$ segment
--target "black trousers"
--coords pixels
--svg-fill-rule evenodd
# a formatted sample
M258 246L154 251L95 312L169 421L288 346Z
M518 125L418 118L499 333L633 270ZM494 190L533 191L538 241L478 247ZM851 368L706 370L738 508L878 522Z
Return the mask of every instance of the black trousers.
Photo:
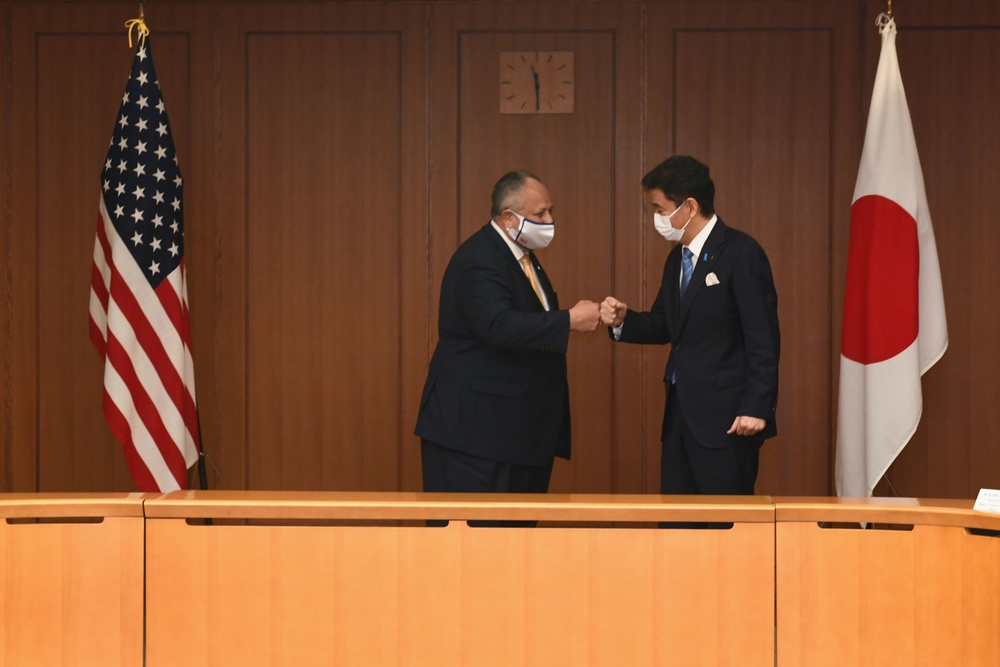
M680 408L675 385L671 383L668 387L668 393L666 401L661 463L661 493L684 495L753 495L759 466L759 443L748 437L746 445L720 448L707 448L696 440L684 417ZM672 523L661 523L661 527L678 528L729 528L733 524Z
M695 439L682 413L677 398L675 385L670 383L666 402L661 464L661 494L735 495L753 495L759 464L759 443L748 437L745 445L720 448L705 447Z
M492 461L444 447L428 440L421 439L421 449L423 488L425 492L498 493L547 493L553 462L541 466L526 466ZM469 526L533 526L537 522L524 522L470 521ZM443 525L447 522L429 522L428 525Z

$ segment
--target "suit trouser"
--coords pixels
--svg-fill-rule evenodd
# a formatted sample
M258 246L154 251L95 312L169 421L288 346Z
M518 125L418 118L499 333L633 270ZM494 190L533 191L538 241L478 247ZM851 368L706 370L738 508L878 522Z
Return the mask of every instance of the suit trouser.
M526 466L492 461L447 448L425 439L421 439L421 449L423 488L425 492L502 493L546 493L551 475L552 462L542 466ZM470 521L469 526L533 526L537 522L506 522ZM447 522L429 522L428 525L442 525Z
M698 442L684 417L677 399L677 388L669 382L665 410L661 465L661 494L737 495L753 495L755 482L758 474L760 442L754 438L746 438L746 444L720 448L709 448Z

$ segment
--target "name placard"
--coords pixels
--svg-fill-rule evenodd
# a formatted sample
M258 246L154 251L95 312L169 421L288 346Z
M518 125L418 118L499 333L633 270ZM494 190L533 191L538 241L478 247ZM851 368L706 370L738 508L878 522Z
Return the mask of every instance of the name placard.
M994 513L1000 513L1000 490L996 489L990 489L982 488L979 493L973 509L975 510Z

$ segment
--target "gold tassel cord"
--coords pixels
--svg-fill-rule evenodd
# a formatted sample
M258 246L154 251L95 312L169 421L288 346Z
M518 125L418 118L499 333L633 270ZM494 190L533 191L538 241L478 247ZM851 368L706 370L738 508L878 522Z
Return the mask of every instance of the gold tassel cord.
M140 45L143 45L146 37L150 34L149 30L142 15L142 11L140 11L140 18L127 20L124 24L128 31L129 41L129 46L132 47L132 31L136 29L138 36L138 41Z

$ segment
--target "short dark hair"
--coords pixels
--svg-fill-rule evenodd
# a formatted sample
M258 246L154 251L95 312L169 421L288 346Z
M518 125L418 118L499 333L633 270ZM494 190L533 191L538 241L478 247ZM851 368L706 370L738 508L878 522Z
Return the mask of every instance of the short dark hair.
M492 192L492 199L491 218L495 219L506 209L520 208L519 197L526 180L530 178L541 183L540 179L531 172L524 170L516 170L504 174L495 185Z
M648 191L656 189L661 191L667 199L679 206L688 198L696 199L703 215L710 216L714 214L714 200L715 188L707 166L691 156L672 156L655 167L644 176L641 182L642 187Z

